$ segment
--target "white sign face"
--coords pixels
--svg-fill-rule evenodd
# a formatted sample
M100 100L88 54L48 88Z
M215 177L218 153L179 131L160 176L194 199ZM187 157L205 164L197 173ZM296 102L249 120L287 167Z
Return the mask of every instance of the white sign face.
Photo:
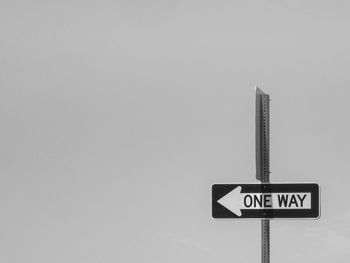
M244 209L311 209L311 193L257 193L241 193L241 186L236 187L236 188L217 201L222 205L231 211L238 216L241 216L241 210Z
M243 184L239 185L213 185L213 218L242 217L273 218L277 217L284 218L306 217L317 218L319 213L319 205L318 186L315 184Z

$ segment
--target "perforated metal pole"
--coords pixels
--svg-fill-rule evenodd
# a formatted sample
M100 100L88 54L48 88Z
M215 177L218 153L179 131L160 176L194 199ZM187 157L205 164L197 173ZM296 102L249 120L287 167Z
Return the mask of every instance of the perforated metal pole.
M269 154L269 95L265 93L257 87L256 90L256 151L256 179L260 180L263 183L270 183ZM269 219L261 219L261 255L262 263L270 263L270 224Z

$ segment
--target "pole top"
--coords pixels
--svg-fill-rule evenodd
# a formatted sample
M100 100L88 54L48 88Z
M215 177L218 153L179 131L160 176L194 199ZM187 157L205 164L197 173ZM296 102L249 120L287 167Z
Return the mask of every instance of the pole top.
M258 86L255 87L256 95L268 95L262 91Z

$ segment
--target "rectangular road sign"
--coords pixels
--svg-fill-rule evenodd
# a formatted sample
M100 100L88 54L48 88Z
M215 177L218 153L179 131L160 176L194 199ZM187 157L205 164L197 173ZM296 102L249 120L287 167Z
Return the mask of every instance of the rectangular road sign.
M315 219L319 218L320 205L319 190L319 186L314 183L294 183L282 184L214 184L212 187L212 218L293 218L311 218Z

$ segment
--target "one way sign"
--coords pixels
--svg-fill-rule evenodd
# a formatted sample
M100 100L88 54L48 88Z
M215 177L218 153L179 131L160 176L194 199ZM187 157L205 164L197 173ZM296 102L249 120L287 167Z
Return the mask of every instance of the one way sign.
M212 187L212 217L215 218L312 218L317 219L319 216L319 186L314 183L293 183L289 184L214 184Z

